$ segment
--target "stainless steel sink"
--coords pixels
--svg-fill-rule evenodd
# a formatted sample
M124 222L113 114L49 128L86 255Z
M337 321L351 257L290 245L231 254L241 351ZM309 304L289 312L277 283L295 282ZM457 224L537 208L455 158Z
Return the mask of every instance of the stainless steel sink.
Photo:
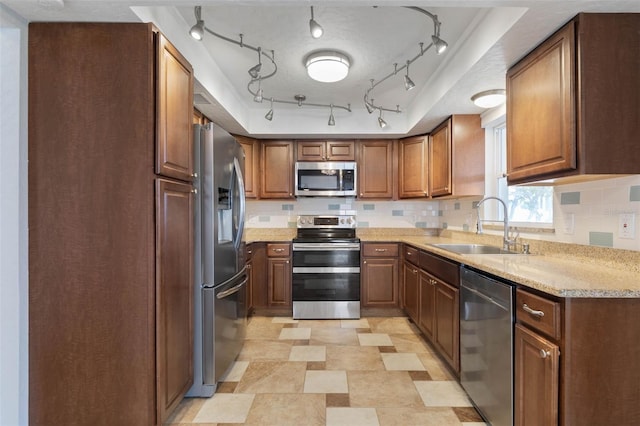
M446 250L456 253L461 254L517 254L511 251L505 250L499 247L487 245L477 244L429 244L435 247Z

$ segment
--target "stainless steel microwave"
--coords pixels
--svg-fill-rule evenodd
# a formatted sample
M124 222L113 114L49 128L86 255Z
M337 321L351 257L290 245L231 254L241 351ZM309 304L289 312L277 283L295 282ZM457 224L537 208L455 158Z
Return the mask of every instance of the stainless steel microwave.
M295 165L295 195L299 197L310 196L316 197L318 196L337 197L356 196L357 168L355 162L297 162Z

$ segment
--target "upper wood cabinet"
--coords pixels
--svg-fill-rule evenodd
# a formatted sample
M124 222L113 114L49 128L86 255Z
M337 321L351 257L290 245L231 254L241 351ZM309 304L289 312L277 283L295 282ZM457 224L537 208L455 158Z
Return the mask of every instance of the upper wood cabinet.
M394 195L394 156L393 156L395 140L363 140L357 142L357 148L358 198L363 199L392 199Z
M640 174L640 151L637 147L637 138L640 131L640 97L638 93L638 76L640 72L640 14L580 14L507 71L507 178L509 183L521 183L545 180L571 181L565 177L584 179L603 174Z
M294 198L293 189L293 161L294 141L274 141L270 140L261 142L260 159L261 170L260 181L260 198L289 199Z
M242 147L245 153L244 170L244 178L246 198L258 198L259 194L260 168L259 157L260 159L260 142L255 139L243 136L237 136L236 134L235 138Z
M416 136L399 140L398 193L399 198L423 198L429 196L428 167L429 169L429 140L428 136Z
M479 196L484 194L485 170L485 139L484 130L481 126L481 120L479 115L453 115L446 120L431 133L430 150L430 192L432 197L452 196L456 197L467 196Z
M193 71L190 64L162 34L157 33L157 72L157 95L156 170L157 174L186 181L192 181L194 170L193 135Z
M337 140L333 141L297 141L297 161L355 161L355 144L353 140Z

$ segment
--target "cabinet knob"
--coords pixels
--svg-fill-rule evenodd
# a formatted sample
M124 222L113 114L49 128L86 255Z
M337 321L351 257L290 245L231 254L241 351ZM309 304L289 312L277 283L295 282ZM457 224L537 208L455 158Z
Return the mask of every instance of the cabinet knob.
M193 188L191 191L191 193L195 194L199 193L198 192L197 188Z
M550 351L542 349L540 349L540 354L541 358L545 359L546 358L550 356Z
M194 173L190 176L193 178L198 178L198 174L196 173Z
M365 260L362 262L365 264L367 264L367 261Z
M417 270L415 269L413 269L413 273L417 273Z
M288 265L290 263L288 259L286 262Z
M540 318L544 317L544 312L540 310L535 310L531 308L525 303L524 305L523 303L522 309L526 312L534 316L536 316Z
M360 193L361 198L363 195L363 193Z

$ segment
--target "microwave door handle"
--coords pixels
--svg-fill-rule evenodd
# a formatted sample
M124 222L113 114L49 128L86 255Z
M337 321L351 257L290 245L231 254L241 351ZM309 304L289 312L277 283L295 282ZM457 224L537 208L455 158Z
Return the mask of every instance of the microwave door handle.
M344 186L343 179L344 170L339 170L339 186L338 190L340 191L344 190Z
M246 208L245 193L245 189L243 177L241 168L238 159L234 157L234 175L237 181L238 189L238 200L233 200L238 202L238 225L235 236L234 241L234 247L239 250L242 238L244 228L245 214Z

